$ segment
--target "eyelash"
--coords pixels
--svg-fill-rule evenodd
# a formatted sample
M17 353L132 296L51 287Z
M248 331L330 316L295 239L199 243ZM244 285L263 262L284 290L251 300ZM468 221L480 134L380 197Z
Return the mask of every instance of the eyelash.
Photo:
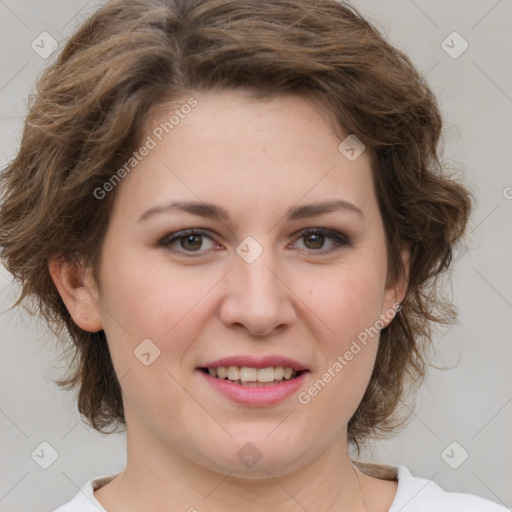
M322 255L328 255L340 249L344 246L350 246L351 244L349 238L341 233L323 228L310 228L302 230L299 236L294 240L298 240L313 235L320 235L333 240L334 242L332 247L328 249L302 249L304 250L313 252ZM169 250L184 254L188 257L196 257L207 251L197 250L199 251L188 251L184 249L177 249L169 246L173 243L193 235L210 238L213 242L213 238L204 231L197 229L188 229L168 235L168 236L161 240L160 245Z

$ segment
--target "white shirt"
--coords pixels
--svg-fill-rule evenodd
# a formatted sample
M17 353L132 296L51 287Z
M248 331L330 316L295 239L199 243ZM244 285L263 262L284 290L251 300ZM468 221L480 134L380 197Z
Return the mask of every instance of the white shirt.
M384 476L392 480L398 479L396 495L388 512L511 512L508 508L472 494L449 492L445 491L437 484L431 480L412 476L408 469L404 466L375 465L357 462L357 467L365 473L380 478ZM95 498L92 492L111 481L118 474L112 474L92 479L86 483L73 499L52 512L107 512Z

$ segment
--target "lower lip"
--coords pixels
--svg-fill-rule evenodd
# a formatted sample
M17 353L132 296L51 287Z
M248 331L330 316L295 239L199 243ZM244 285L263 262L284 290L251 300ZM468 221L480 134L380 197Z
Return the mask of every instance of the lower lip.
M273 405L278 403L298 392L302 385L306 376L310 372L304 372L294 379L284 380L278 384L273 384L265 386L246 386L230 382L229 380L215 378L200 370L197 370L214 389L232 401L247 406L258 406Z

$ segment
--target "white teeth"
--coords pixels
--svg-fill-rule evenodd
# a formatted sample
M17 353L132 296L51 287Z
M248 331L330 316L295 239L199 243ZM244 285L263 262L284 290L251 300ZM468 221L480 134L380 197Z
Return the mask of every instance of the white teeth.
M240 378L240 370L238 367L234 366L229 366L227 369L227 378L232 381L239 380Z
M257 378L258 382L270 382L274 381L274 368L272 367L267 367L269 368L264 368L258 369L257 374Z
M240 369L240 380L246 382L253 382L258 380L258 369L255 368L243 367L241 368Z
M245 367L230 366L226 367L208 368L209 375L222 379L227 379L231 381L237 381L242 384L249 383L270 383L276 381L288 380L297 375L297 372L290 367L281 367L283 366L261 368Z

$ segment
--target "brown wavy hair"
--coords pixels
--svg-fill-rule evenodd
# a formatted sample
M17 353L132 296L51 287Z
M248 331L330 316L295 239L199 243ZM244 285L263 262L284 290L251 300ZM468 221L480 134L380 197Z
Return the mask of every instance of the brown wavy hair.
M441 162L439 145L442 121L434 95L406 55L388 43L379 31L349 4L334 0L125 0L108 2L81 25L37 82L37 92L31 97L19 153L1 173L2 203L0 207L1 259L21 285L19 300L30 311L42 315L70 357L67 375L57 384L78 391L78 410L93 428L104 433L125 427L121 389L113 368L104 332L89 333L75 325L49 274L48 261L61 256L71 262L85 261L97 276L98 257L115 197L115 190L98 202L93 191L110 179L139 146L145 119L161 104L189 96L191 91L244 88L260 99L283 93L318 98L332 114L340 133L354 134L365 144L372 160L373 176L386 235L388 259L388 283L395 283L405 272L400 253L404 248L410 252L407 293L398 316L381 333L376 363L365 395L348 425L348 440L357 448L371 437L385 437L407 421L399 404L406 391L423 380L435 324L451 324L456 319L454 306L441 294L438 279L449 269L455 244L464 233L473 197Z

